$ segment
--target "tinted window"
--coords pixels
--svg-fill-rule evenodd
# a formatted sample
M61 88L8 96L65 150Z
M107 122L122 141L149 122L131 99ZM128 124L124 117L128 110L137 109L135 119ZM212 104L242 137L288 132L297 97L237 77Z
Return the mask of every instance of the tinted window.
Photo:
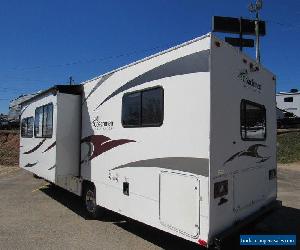
M123 99L122 110L122 121L123 125L128 126L140 126L141 124L141 94L142 93L139 92L135 93L124 95Z
M23 118L21 122L21 137L25 137L30 138L33 136L33 117L29 117L27 118Z
M284 102L293 102L293 97L286 97L285 99L284 97Z
M25 119L22 119L21 124L21 136L24 137L25 137L27 129L27 118L23 118Z
M241 135L243 140L265 140L266 134L266 111L264 106L256 103L251 102L246 100L242 100L241 105Z
M29 117L28 119L27 117L27 136L29 137L33 137L33 133L34 119L33 117Z
M44 106L43 126L43 137L52 137L53 123L53 105L51 104L47 104L49 105Z
M35 137L42 137L43 120L43 105L42 107L38 107L35 111L35 116L34 129L34 133Z
M160 126L163 121L163 89L159 87L160 88L155 88L144 90L137 92L126 94L123 96L122 109L122 123L124 127L130 127L153 126Z
M153 89L147 90L142 92L142 122L143 126L150 126L159 125L162 123L163 119L163 92L162 88L155 88L157 89Z
M36 137L52 137L53 127L53 104L51 103L37 108L35 112L34 130L35 136Z

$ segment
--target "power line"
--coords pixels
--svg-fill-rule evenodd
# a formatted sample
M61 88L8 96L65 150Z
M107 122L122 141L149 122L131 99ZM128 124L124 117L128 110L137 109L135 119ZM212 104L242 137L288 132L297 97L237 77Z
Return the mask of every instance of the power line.
M2 91L13 90L21 90L18 88L12 88L5 87L1 88L1 93Z
M10 69L13 70L19 70L24 71L28 70L45 68L50 67L59 67L70 66L78 64L91 63L106 60L115 59L123 57L129 57L129 56L137 54L151 51L163 48L167 46L170 46L178 43L180 41L174 41L162 45L158 45L154 47L146 49L141 50L137 50L130 52L124 53L117 55L113 55L100 58L85 60L80 60L61 64L44 66L38 66L27 68L17 68L17 67ZM22 92L24 92L29 88L15 88L5 87L0 89L4 92L14 94ZM25 77L13 76L6 76L9 78L15 78L26 81L26 84L28 84L28 81L39 83L44 82L45 84L45 80L39 79L34 79ZM47 84L51 84L49 80Z
M7 74L1 76L2 78L6 78L18 80L28 81L32 81L30 82L35 81L35 82L38 81L45 81L43 82L48 81L50 80L46 79L48 80L44 79L32 79L30 76L30 78L22 76L14 76L16 75L11 76Z
M270 20L267 20L267 22L271 22L271 23L279 25L285 27L287 27L287 30L296 29L300 28L300 24L296 24L286 23Z
M40 65L26 68L27 67L22 68L18 67L14 67L7 70L14 71L19 71L36 70L46 68L48 68L63 67L76 65L81 64L87 64L91 63L96 62L124 57L129 57L129 56L137 54L146 52L151 51L175 44L178 41L176 41L171 43L172 42L163 45L159 45L151 48L139 50L137 50L130 52L114 55L98 58L89 59L85 60L80 60L58 64L52 65L43 65L45 66Z

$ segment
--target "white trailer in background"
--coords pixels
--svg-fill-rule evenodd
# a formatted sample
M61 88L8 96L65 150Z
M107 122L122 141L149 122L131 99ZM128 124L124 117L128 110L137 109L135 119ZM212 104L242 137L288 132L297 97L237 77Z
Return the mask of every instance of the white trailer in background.
M300 126L300 92L296 89L291 89L290 92L280 92L276 94L277 116L277 124L278 128L296 128Z
M276 95L276 103L278 108L287 112L293 113L295 116L299 118L300 116L300 93L298 90L294 89L291 89L294 91L288 92L280 92L277 94Z
M236 222L251 220L276 204L277 191L276 170L276 127L275 76L234 47L208 34L131 64L76 86L55 86L23 104L20 157L20 166L25 169L78 195L83 195L88 213L95 217L103 207L193 242L207 246L213 245L242 224Z

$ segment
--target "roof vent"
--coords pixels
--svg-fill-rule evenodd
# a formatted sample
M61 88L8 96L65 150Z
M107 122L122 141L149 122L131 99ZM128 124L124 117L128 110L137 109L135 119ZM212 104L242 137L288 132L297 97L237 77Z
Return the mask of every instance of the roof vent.
M292 93L297 93L298 91L299 90L294 88L289 91Z

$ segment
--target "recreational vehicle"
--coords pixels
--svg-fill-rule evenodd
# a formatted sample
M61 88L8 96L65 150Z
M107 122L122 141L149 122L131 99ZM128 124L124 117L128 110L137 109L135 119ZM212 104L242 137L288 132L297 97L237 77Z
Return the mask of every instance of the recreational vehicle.
M300 92L296 89L291 89L290 92L280 92L276 94L277 116L277 124L278 128L294 128L299 127L300 121Z
M276 125L275 78L273 74L240 51L210 33L105 74L75 86L55 86L37 95L23 103L21 122L20 167L83 198L88 214L93 217L100 215L103 207L174 235L207 247L216 244L231 232L239 228L243 222L252 220L275 205L277 194L276 167Z
M277 94L276 95L276 103L278 108L287 112L292 113L297 117L299 118L300 116L300 92L296 89L291 89L291 91L289 92L280 92Z

